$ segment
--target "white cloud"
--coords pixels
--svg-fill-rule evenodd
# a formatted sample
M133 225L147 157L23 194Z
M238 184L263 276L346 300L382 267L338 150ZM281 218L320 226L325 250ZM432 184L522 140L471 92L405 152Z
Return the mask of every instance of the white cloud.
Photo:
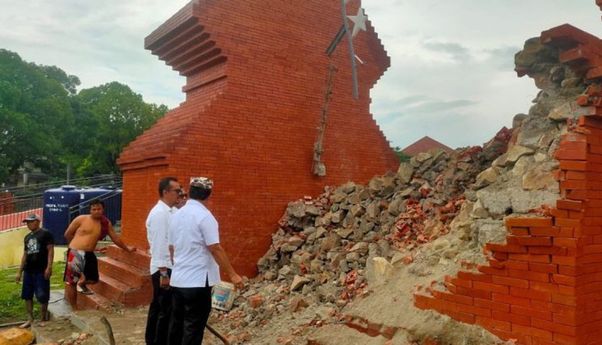
M393 146L406 146L426 134L451 146L482 144L503 126L509 126L514 114L527 111L537 91L529 78L518 79L513 71L513 56L527 38L538 36L542 31L567 22L597 35L601 32L600 12L593 1L557 0L457 0L451 1L429 0L363 0L363 5L391 57L391 66L372 92L372 112ZM0 47L19 53L25 60L48 65L55 65L81 78L83 88L116 80L128 84L148 101L176 106L185 98L180 90L185 80L142 47L144 37L185 5L189 0L117 0L95 1L65 0L0 0Z
M532 81L526 77L519 80L514 72L514 55L528 38L538 36L542 31L567 22L594 34L601 34L600 12L593 1L549 0L506 0L502 1L482 0L459 0L442 2L437 0L364 0L363 5L391 57L391 67L372 92L372 112L393 146L405 147L423 136L428 135L453 147L480 144L492 137L502 126L510 126L514 114L527 112L537 92ZM467 100L471 103L460 107L424 107L421 112L409 111L402 103L417 95L426 96L442 105Z

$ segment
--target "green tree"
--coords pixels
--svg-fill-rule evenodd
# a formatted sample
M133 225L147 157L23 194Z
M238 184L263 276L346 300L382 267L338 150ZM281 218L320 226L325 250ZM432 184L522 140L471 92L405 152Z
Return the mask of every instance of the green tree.
M394 150L400 161L401 162L408 162L411 158L411 156L406 154L402 151L400 147L399 148L398 146L394 148Z
M135 93L126 85L114 81L97 87L81 90L74 100L73 105L77 126L72 136L74 145L73 152L87 152L76 166L76 170L79 175L90 175L101 173L119 172L116 161L123 148L166 113L168 109L165 105L158 105L145 103L141 95Z
M30 162L52 177L64 177L67 164L74 168L78 176L91 176L96 174L119 173L116 160L124 146L147 129L168 110L166 106L145 103L140 95L133 92L128 86L114 82L77 92L77 88L80 84L79 78L69 74L55 66L46 66L25 62L16 53L0 49L0 183L5 182L25 161Z
M59 71L63 73L65 79L71 77L56 68L40 67L34 64L23 61L18 54L6 50L0 49L0 131L2 135L0 141L0 181L6 181L7 176L26 161L31 162L46 171L53 171L58 168L64 151L65 133L64 128L73 124L73 115L67 89L62 82L52 78L60 75Z

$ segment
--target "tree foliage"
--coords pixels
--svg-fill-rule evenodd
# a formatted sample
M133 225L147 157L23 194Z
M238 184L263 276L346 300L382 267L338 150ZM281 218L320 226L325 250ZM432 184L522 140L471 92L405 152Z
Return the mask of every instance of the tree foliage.
M399 146L394 147L394 151L401 162L408 162L411 158L411 156L406 154L402 150Z
M75 100L74 107L78 109L76 115L78 122L87 130L81 131L79 127L75 129L74 137L77 144L75 148L82 147L88 147L86 155L75 170L81 175L89 175L101 173L118 172L116 161L123 147L147 129L169 110L165 105L158 106L145 103L140 95L135 93L127 86L116 82L106 84L80 91Z
M166 106L145 103L140 95L133 92L128 86L114 82L77 92L77 88L80 84L79 78L68 74L56 66L43 66L23 61L16 53L0 49L0 183L7 181L8 177L27 161L32 163L51 176L63 176L67 165L71 165L80 177L103 173L119 172L115 161L124 146L149 127L168 110Z

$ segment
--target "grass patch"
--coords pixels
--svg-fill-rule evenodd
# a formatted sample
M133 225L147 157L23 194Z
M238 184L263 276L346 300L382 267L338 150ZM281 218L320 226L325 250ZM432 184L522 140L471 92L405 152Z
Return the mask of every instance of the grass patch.
M0 323L5 323L27 319L24 301L20 298L21 294L22 284L17 284L15 280L17 268L6 269L0 270ZM64 283L62 282L65 262L53 263L53 273L51 277L51 290L63 289ZM40 317L39 306L34 296L34 316L36 319Z

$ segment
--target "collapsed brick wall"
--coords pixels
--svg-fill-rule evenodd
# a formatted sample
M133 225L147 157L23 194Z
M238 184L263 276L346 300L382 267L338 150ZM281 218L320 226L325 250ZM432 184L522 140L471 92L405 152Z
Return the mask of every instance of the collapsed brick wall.
M311 174L313 150L324 94L328 59L324 51L340 28L341 22L339 3L315 0L299 2L268 0L260 2L236 0L212 1L201 0L192 2L147 37L145 46L187 78L185 101L127 147L118 161L123 173L123 231L125 240L143 248L147 246L144 219L157 198L156 185L160 177L174 175L184 182L194 175L211 176L215 182L215 191L207 203L220 223L222 242L238 270L247 275L256 273L255 263L268 249L272 233L288 201L304 196L320 193L325 185L338 185L350 180L365 184L372 176L397 169L398 160L369 112L369 91L389 65L389 59L372 27L354 38L356 53L365 63L358 68L360 100L353 100L349 55L345 44L339 45L332 59L337 68L322 157L327 169L327 176L322 179ZM360 5L358 1L349 3L348 13L354 13Z
M516 339L519 344L602 344L602 183L602 92L596 81L601 75L602 44L598 38L566 25L542 33L541 42L560 48L559 60L583 72L590 85L584 95L578 97L575 102L580 108L575 111L581 115L576 123L569 119L569 132L564 134L555 155L560 164L556 176L560 185L560 198L547 217L531 217L509 218L505 222L509 233L504 244L489 244L484 247L490 257L487 265L478 266L476 271L461 271L454 277L448 277L445 282L446 292L432 287L415 294L415 306L424 309L432 309L465 323L480 325L503 339Z

